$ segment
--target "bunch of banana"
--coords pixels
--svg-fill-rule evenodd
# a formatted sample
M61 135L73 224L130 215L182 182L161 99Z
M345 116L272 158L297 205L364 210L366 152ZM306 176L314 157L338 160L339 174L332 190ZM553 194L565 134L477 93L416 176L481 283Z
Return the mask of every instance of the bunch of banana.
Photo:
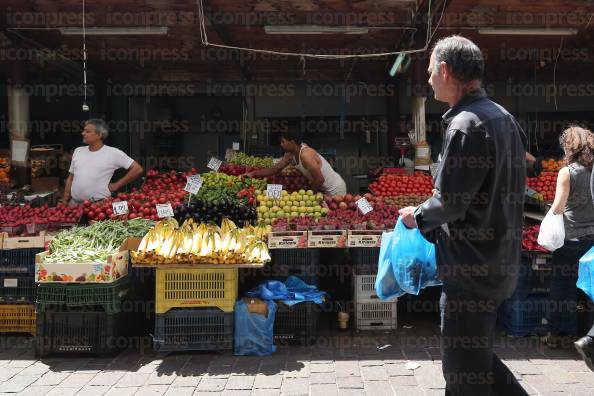
M173 263L196 264L225 264L262 263L270 261L267 245L264 241L267 231L266 227L253 227L239 228L230 219L224 219L220 228L213 224L207 225L203 223L197 224L191 219L185 221L180 228L173 218L158 222L143 238L137 252L130 252L135 263L150 264L169 264Z

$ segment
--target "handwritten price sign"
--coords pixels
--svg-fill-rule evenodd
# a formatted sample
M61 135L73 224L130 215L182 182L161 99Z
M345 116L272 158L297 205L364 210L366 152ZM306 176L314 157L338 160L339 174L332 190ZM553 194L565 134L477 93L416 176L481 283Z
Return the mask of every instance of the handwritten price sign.
M202 180L200 176L201 175L193 175L189 177L188 177L186 185L184 188L184 190L192 194L197 194L200 189L202 185Z
M373 207L371 205L365 198L362 198L356 201L358 208L361 212L364 215L372 211L373 211Z
M208 168L213 170L217 173L219 169L222 164L222 161L214 157L211 157L207 165Z
M267 195L269 198L276 199L280 199L282 194L282 187L284 187L280 184L267 184Z
M118 202L113 202L112 205L113 212L116 216L123 215L127 214L129 210L127 201L120 201Z
M168 203L164 204L156 204L157 216L160 218L169 217L173 217L174 215L171 203Z

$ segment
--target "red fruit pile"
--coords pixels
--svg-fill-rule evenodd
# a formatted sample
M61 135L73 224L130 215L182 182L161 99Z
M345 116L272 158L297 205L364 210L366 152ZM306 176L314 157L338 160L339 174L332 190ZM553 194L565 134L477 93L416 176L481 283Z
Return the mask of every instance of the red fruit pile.
M121 201L128 201L128 219L139 218L158 220L156 208L157 204L171 203L173 209L180 205L187 193L184 189L188 176L198 173L196 169L192 169L184 173L181 173L173 170L164 173L160 173L155 170L148 170L146 180L140 191L134 188L129 194L125 193L120 193L113 199L106 199L102 201L93 203L89 201L84 201L84 211L87 215L89 220L124 219L126 216L117 216L113 214L112 202Z
M242 165L225 163L220 166L219 171L219 172L224 173L228 175L239 176L249 172L257 170L262 168L251 167Z
M533 225L535 226L524 227L523 231L522 246L523 250L531 251L548 252L545 248L539 245L537 241L540 225Z
M369 185L369 189L377 196L383 197L388 196L413 195L431 195L432 193L433 185L431 176L422 172L416 172L411 175L387 174L381 175L378 179Z
M67 206L63 204L59 204L55 207L49 207L46 205L34 208L27 204L22 206L4 206L0 207L0 224L4 227L16 227L29 224L45 225L69 223L77 223L82 213L82 206Z
M310 183L301 172L292 166L288 166L278 175L272 176L267 178L267 182L271 184L282 184L284 190L286 190L290 193L301 190L301 189L306 190L310 189Z
M527 177L527 184L528 186L542 195L545 201L553 201L554 199L556 187L556 183L558 172L543 172L536 177Z

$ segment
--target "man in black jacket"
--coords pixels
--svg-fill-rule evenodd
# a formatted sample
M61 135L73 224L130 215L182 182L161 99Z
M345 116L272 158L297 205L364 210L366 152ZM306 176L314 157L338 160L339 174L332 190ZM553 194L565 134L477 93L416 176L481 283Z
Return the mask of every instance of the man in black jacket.
M434 180L435 188L433 196L419 206L405 208L399 211L407 227L418 227L428 239L435 243L439 275L444 284L440 303L442 314L441 342L443 371L446 382L446 395L485 396L492 394L519 395L527 394L492 350L498 306L514 292L520 261L526 169L525 158L526 137L513 116L502 107L488 99L481 85L484 63L481 51L472 41L459 36L451 36L438 41L432 52L429 68L429 81L436 99L448 103L451 109L442 116L446 132L438 170Z

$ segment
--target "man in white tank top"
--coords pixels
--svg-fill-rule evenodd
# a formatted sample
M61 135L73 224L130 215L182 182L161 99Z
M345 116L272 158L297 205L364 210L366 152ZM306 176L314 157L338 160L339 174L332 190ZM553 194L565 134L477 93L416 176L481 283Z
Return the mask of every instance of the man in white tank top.
M281 159L274 167L250 172L245 175L251 177L266 177L275 175L279 173L286 167L293 164L309 181L313 189L332 196L346 194L346 184L342 178L330 165L325 158L318 153L312 148L303 143L298 133L292 132L282 133L280 140L280 144L285 153Z

